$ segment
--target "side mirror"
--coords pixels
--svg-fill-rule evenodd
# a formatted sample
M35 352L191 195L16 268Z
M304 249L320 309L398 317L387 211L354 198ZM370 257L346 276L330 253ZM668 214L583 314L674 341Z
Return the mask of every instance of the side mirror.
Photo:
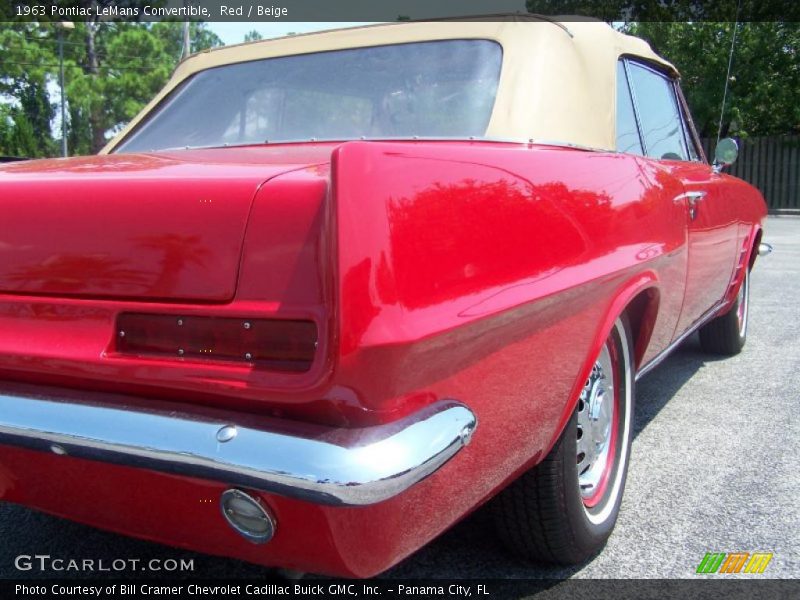
M735 162L738 156L738 144L733 138L724 138L717 143L714 154L713 168L716 173L719 173L724 167L729 166Z

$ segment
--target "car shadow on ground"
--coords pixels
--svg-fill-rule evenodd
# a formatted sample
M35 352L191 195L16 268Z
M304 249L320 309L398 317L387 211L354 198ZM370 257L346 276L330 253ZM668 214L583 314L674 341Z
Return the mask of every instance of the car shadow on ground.
M634 426L634 440L659 413L684 385L702 368L707 364L722 360L726 357L712 355L702 351L697 332L686 340L656 368L636 383L636 400Z
M265 581L283 577L273 570L232 559L214 557L120 536L9 504L0 504L0 536L6 541L0 553L0 577L9 578L73 577L84 578L123 577L127 579L148 578L245 578ZM433 579L450 579L457 578L550 580L554 584L577 573L584 566L558 567L526 563L506 551L495 535L490 510L478 510L451 528L425 547L381 576L386 578ZM689 379L707 363L717 359L701 352L696 334L690 338L660 365L638 383L634 436L642 432ZM106 562L119 558L134 557L145 561L151 558L193 559L195 568L185 573L127 571L123 573L94 573L19 571L14 566L15 556L46 548L50 556L71 557L106 557Z

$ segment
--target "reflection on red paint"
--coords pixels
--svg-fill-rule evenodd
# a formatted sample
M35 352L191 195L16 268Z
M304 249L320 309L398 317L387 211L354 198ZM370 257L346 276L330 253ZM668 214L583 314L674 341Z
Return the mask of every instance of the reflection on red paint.
M257 548L233 534L199 498L219 496L221 484L6 448L0 457L0 496L106 528L257 562L339 575L369 576L391 566L459 519L548 452L606 335L603 327L628 305L639 319L636 356L640 365L668 346L678 333L690 260L687 207L675 200L692 180L676 164L617 154L507 143L417 141L282 145L20 163L0 168L0 203L7 226L0 234L0 377L37 383L135 395L156 406L165 401L211 406L233 416L243 412L339 427L359 427L393 421L439 399L456 398L474 410L480 423L470 445L438 473L396 498L365 508L325 508L264 494L281 525L272 543ZM173 318L304 322L316 331L318 344L308 371L285 372L263 362L196 360L118 351L119 316L132 313ZM722 212L725 223L738 222L736 250L756 235L766 209L754 189L723 176L730 206ZM145 509L168 497L170 519ZM719 234L725 228L702 222L696 232ZM97 504L99 480L104 503Z

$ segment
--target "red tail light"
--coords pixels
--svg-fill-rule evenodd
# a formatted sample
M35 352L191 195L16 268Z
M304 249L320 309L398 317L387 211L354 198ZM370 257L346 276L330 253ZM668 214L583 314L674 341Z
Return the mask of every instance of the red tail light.
M161 315L127 313L119 315L117 323L117 351L126 354L246 362L282 370L304 371L309 369L314 358L317 342L317 327L312 321L202 317L181 317Z

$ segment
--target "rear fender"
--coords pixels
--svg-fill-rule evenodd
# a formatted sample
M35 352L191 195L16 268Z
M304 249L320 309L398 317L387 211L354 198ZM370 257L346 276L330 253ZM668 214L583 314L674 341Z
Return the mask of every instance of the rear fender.
M577 404L582 389L601 350L617 319L628 310L634 300L643 292L652 294L641 316L642 321L633 329L639 333L633 338L634 371L646 349L652 329L651 322L649 327L647 321L656 317L651 307L653 302L658 303L658 278L655 272L648 270L629 279L620 286L599 324L592 342L588 348L585 360L569 396L569 401L565 406L554 435L547 448L547 455L561 435Z

